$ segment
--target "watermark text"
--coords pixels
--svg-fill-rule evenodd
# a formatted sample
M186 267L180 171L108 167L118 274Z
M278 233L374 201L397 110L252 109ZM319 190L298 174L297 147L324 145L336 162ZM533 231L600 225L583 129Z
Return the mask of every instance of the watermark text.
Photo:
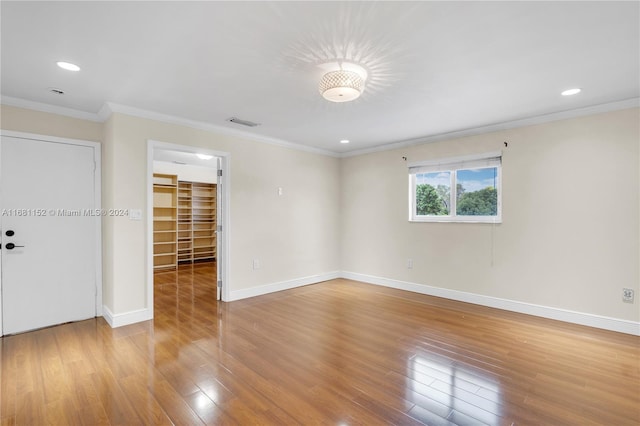
M47 209L33 208L25 208L21 209L2 209L1 214L4 217L102 217L106 216L111 217L125 217L129 216L129 209L57 209L51 208Z

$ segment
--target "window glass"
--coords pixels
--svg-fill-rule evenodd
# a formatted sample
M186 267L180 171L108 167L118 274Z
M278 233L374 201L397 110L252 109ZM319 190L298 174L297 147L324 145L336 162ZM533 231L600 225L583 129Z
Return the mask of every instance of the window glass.
M498 175L496 166L490 168L472 169L456 170L456 214L463 216L493 216L497 215L498 205L498 185L497 183Z
M422 173L416 175L416 215L450 215L450 195L451 173L447 171L446 172Z
M410 163L408 167L409 179L409 220L417 222L451 222L502 223L501 181L502 177L502 158L501 151L453 158L431 159Z

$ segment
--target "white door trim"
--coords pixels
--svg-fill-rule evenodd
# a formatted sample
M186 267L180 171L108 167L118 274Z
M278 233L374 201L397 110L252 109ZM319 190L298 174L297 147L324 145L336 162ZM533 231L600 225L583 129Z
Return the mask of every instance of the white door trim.
M94 203L95 209L101 210L101 143L99 142L66 138L21 132L5 130L0 129L0 135L10 137L48 142L89 147L93 149L95 166L94 175ZM96 255L95 270L96 296L95 300L96 316L103 316L102 291L102 226L101 221L96 221L95 232L96 240L95 257ZM0 273L0 335L2 335L2 279ZM2 202L0 198L0 211Z
M220 221L223 225L223 231L217 234L218 239L222 237L221 251L217 258L218 264L222 269L222 301L229 301L231 293L230 284L230 253L229 249L230 231L230 153L192 146L168 143L149 139L147 143L147 176L146 233L146 246L147 308L153 318L153 165L154 149L170 150L182 152L207 154L221 158L224 182L222 186L222 216Z

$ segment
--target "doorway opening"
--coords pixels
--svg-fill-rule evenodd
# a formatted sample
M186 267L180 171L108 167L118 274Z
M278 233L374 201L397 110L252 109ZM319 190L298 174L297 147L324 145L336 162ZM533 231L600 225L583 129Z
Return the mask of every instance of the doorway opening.
M228 182L224 180L228 174L228 154L199 148L148 141L148 232L147 279L149 306L153 310L154 298L163 298L162 306L173 306L177 309L190 303L196 297L204 297L211 301L228 300L228 233L226 227L227 222L229 193ZM168 299L174 300L175 304L167 303Z

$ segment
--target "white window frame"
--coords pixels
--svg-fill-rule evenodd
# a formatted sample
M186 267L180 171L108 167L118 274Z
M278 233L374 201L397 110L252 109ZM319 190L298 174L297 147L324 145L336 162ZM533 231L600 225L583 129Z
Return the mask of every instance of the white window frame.
M502 223L502 151L488 153L415 162L409 163L409 222L445 222L468 223ZM497 194L497 214L493 216L473 216L456 214L456 207L457 171L490 168L497 168L496 186ZM434 173L437 172L450 172L450 215L416 215L416 175L420 173Z

